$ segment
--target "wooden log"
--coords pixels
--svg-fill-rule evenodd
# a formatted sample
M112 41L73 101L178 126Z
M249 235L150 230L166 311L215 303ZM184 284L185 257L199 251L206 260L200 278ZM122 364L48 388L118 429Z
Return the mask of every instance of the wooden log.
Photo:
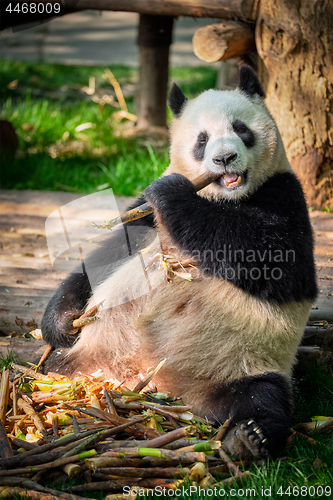
M323 309L313 310L310 311L309 322L316 321L320 321L324 320L328 322L328 323L332 323L333 321L333 310L331 309L327 309L321 308Z
M132 12L137 12L141 14L177 16L199 17L203 18L208 17L226 19L233 19L236 17L255 20L256 16L257 4L257 0L180 0L122 0L121 2L118 0L79 0L72 8L75 10L83 10L87 9ZM50 0L50 3L56 3L60 0Z
M237 57L251 52L255 50L255 42L254 33L250 27L233 21L209 25L197 29L192 40L193 50L196 56L203 61L211 63Z

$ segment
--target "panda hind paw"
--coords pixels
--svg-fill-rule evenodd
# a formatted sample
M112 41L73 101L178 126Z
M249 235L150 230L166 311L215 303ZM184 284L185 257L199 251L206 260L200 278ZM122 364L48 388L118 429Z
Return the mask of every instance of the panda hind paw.
M270 454L268 448L268 440L264 433L258 424L254 420L250 420L240 424L238 429L235 431L235 435L252 454L256 460L264 460L270 457Z

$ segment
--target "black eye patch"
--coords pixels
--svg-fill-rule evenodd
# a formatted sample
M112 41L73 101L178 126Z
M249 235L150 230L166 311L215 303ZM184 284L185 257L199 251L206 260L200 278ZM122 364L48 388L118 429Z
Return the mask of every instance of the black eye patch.
M204 159L205 151L206 146L208 141L208 134L205 132L200 132L197 138L197 140L193 150L193 153L196 160L201 161Z
M247 148L252 148L255 144L255 137L253 133L244 123L239 120L236 120L233 124L233 129L236 134L240 137L244 144Z

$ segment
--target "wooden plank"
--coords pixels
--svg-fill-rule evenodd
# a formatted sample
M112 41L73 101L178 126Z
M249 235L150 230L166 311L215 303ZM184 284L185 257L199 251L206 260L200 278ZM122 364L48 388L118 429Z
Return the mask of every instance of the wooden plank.
M42 355L45 349L46 345L44 341L40 340L20 338L0 338L0 353L5 359L11 351L16 353L20 362L37 362Z
M80 0L73 6L73 10L83 10L88 9L131 12L137 12L141 14L162 15L166 15L175 17L180 16L217 18L226 19L233 19L236 17L244 18L255 21L257 0L120 0ZM57 0L50 0L53 4Z
M37 289L55 289L61 281L65 279L67 275L67 273L51 270L48 273L42 270L18 268L11 268L0 273L0 280L2 286L31 289L32 286Z

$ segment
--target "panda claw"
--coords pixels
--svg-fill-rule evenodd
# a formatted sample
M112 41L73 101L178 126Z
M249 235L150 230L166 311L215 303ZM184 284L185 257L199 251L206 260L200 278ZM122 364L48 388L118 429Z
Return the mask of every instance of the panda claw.
M251 420L246 423L241 423L238 428L235 432L235 435L245 446L253 455L255 459L266 459L269 455L268 449L267 447L268 441L264 433L255 421Z

